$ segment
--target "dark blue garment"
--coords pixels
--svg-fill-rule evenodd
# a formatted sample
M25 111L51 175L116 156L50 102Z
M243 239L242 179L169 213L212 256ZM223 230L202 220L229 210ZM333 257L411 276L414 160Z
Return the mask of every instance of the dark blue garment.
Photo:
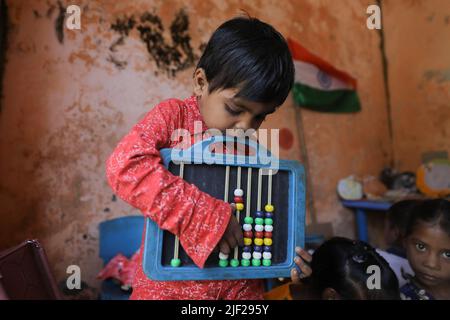
M435 298L425 290L421 288L414 283L414 281L409 281L409 282L400 288L400 291L402 300L435 300Z

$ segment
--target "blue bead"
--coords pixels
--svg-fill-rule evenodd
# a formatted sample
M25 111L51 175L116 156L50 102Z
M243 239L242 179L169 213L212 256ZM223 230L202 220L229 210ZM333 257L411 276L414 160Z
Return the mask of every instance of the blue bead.
M249 246L244 246L243 248L243 252L251 252L251 247Z
M264 217L264 212L260 211L257 211L255 215L257 216L255 217L262 218Z
M265 214L266 219L267 218L273 218L273 213L267 212Z
M262 247L260 246L254 246L254 251L259 252L263 251L262 250Z
M264 246L264 252L271 252L271 246Z

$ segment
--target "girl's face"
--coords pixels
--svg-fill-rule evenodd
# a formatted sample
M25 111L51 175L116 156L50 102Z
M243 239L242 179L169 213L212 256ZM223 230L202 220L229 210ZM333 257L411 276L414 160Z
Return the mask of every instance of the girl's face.
M258 129L267 115L272 113L276 110L275 106L250 101L234 96L238 93L238 89L229 89L219 90L209 93L208 83L205 75L203 69L197 69L194 75L194 91L196 96L200 96L198 103L204 121L209 128L217 129L223 132L227 129L239 129L245 131L249 129ZM229 132L232 136L234 132Z
M439 225L431 225L424 222L419 222L413 230L411 234L405 238L405 246L409 262L415 273L415 278L426 288L430 288L445 285L450 285L450 237Z

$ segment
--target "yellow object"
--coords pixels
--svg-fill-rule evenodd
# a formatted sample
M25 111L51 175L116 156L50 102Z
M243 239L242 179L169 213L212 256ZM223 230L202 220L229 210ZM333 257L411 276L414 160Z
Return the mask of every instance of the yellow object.
M255 238L254 241L255 245L260 246L263 244L263 239L259 238Z
M247 247L248 246L252 244L252 239L250 238L244 238L244 243Z
M240 211L242 211L244 208L244 204L242 203L237 203L236 205L236 209Z
M272 239L270 238L264 238L264 245L268 246L272 245Z
M270 204L267 204L265 207L265 211L268 212L273 212L274 210L274 206Z
M447 181L450 181L450 161L446 159L434 159L426 164L422 164L418 169L416 175L416 185L419 190L424 194L430 197L444 197L450 194L450 188Z

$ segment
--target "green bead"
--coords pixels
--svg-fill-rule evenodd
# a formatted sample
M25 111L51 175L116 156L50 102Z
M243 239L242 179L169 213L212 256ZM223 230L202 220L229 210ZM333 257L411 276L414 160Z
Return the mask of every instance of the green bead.
M250 264L250 260L248 259L242 259L241 261L241 265L245 267L249 266Z
M259 225L263 225L264 223L264 219L262 218L256 218L255 220L255 224Z
M228 260L219 260L219 266L222 267L227 267L228 265Z
M265 224L268 225L272 225L273 224L273 220L270 218L266 218L264 221Z
M230 263L232 267L236 267L239 266L239 260L237 259L232 259L230 262Z
M263 259L262 264L265 266L271 266L271 260L269 259Z
M247 224L253 224L253 218L251 217L245 217L244 219L244 223Z
M174 267L179 267L181 264L181 260L179 259L172 259L171 262L171 266Z
M259 259L252 259L252 265L255 266L260 266L261 264L261 260Z

